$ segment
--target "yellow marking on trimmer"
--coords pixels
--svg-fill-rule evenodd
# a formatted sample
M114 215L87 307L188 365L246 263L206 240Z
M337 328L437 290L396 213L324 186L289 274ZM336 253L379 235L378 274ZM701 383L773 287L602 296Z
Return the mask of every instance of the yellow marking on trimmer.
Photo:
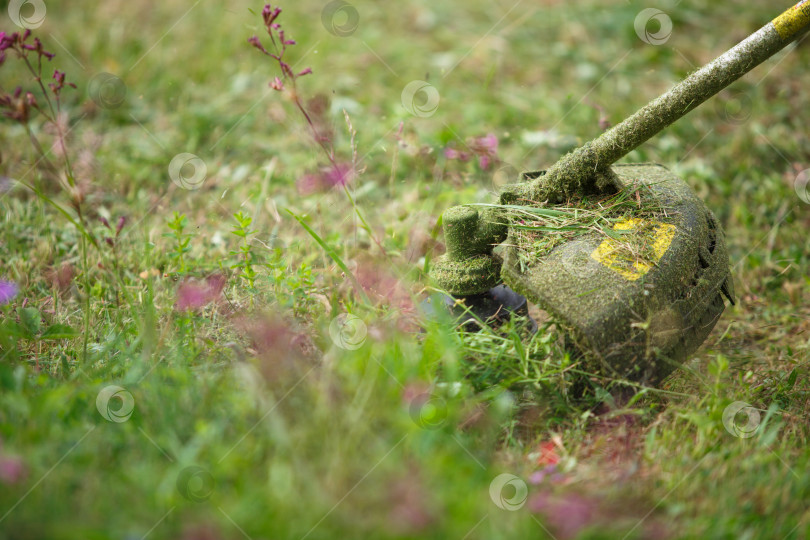
M629 281L634 281L647 274L668 250L674 237L676 228L674 225L636 218L631 218L614 224L613 231L631 231L635 229L652 225L656 228L653 233L654 240L651 247L654 256L652 261L628 260L627 254L622 254L623 247L620 241L610 238L603 241L589 256L619 274Z
M782 39L790 39L796 35L799 31L810 23L810 0L804 0L786 11L771 22Z

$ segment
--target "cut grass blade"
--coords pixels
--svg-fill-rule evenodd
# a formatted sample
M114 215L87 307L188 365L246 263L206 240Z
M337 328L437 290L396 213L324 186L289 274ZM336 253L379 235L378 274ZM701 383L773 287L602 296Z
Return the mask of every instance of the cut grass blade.
M524 264L543 256L559 245L583 236L596 234L619 242L628 260L651 260L649 253L649 240L642 230L614 228L616 224L626 220L629 215L655 221L667 218L667 210L650 192L648 187L634 186L608 196L573 199L565 206L546 207L515 205L481 204L475 205L501 209L510 222L509 226L517 240L521 260Z
M328 244L310 227L306 223L302 218L290 210L285 209L306 231L321 247L325 252L338 266L346 275L358 293L366 303L370 303L369 299L353 274L342 260L336 251Z

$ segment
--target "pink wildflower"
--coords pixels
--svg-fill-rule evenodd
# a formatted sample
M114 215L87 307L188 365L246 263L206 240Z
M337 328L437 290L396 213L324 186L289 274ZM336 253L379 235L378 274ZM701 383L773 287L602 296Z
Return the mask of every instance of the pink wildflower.
M498 138L493 134L488 134L484 136L468 139L466 145L468 151L462 151L452 147L446 148L444 152L446 158L451 160L468 161L472 156L477 156L479 167L483 170L488 170L492 164L499 161L498 152Z
M221 274L215 274L206 278L205 282L201 282L194 280L188 280L181 283L177 290L177 299L174 307L179 311L197 310L219 299L226 282L226 277Z

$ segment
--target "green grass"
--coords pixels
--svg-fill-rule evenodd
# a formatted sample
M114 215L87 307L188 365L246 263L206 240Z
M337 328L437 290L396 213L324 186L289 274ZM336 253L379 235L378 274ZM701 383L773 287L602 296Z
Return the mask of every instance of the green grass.
M444 209L455 204L493 203L502 171L543 170L574 145L598 135L601 119L614 124L777 14L766 2L628 2L353 2L360 19L355 33L343 38L327 31L320 18L326 2L299 0L283 5L282 23L298 44L288 53L297 69L314 69L297 83L303 100L325 96L322 124L334 133L334 148L341 162L352 162L353 144L342 110L351 116L359 171L347 190L302 195L297 182L326 162L287 96L268 89L274 67L246 43L259 29L260 3L85 1L75 4L48 2L45 23L35 32L56 56L51 64L79 86L63 92L69 148L89 234L102 240L98 250L45 196L71 212L71 196L40 169L24 128L4 120L0 132L0 175L38 187L41 197L15 182L0 181L0 279L17 282L21 294L0 309L0 538L252 538L735 538L810 539L810 455L807 451L810 209L793 188L798 173L810 166L807 94L810 39L767 63L625 159L665 163L695 188L725 227L739 303L728 309L703 347L658 390L587 375L563 350L553 324L528 337L518 324L474 334L457 332L449 320L422 317L418 305L431 292L425 272L442 247L437 220ZM444 149L490 133L498 136L501 164L482 172L475 161L445 160ZM675 30L667 43L657 47L640 41L632 25L641 9L658 6L672 18ZM228 276L221 298L199 310L176 310L178 288L221 274ZM208 172L198 189L183 189L168 176L169 162L184 151L199 156ZM435 112L416 117L402 106L402 90L413 80L428 81L441 97ZM761 414L749 437L734 436L722 420L733 402L746 402ZM121 76L127 93L117 108L102 107L91 81L101 71ZM10 58L1 68L3 92L30 80ZM102 215L114 228L121 215L127 222L111 248ZM489 492L503 473L519 477L500 491L506 502ZM52 134L36 120L34 129L50 149ZM16 31L3 1L1 30Z
M611 252L621 266L631 268L639 262L653 266L656 261L654 246L656 223L666 218L666 209L651 196L649 187L629 187L613 195L586 197L549 208L541 206L491 205L503 209L509 217L512 230L521 231L516 235L521 265L530 265L532 261L543 257L556 247L589 233L596 233L605 239L611 238L616 243ZM613 228L630 218L649 220L641 226L628 231Z

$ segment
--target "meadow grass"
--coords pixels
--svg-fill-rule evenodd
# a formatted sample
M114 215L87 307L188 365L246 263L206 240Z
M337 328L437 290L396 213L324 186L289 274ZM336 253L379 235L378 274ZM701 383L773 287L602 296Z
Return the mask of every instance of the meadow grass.
M284 28L296 42L287 59L296 71L313 68L295 87L338 162L354 171L328 190L329 161L289 95L267 87L278 70L246 42L263 31L258 3L81 1L77 3L46 2L47 15L35 34L56 57L49 63L78 87L62 91L62 122L76 185L62 188L43 167L23 127L4 119L0 133L0 280L17 284L18 294L0 308L0 538L184 538L605 538L810 538L810 456L807 446L810 214L804 171L810 168L807 103L809 39L773 59L625 159L665 163L695 188L725 227L739 303L727 310L704 346L657 390L584 373L549 320L532 336L519 321L473 334L456 329L447 316L424 317L420 302L434 293L426 274L442 247L438 216L452 204L495 203L497 190L520 171L545 169L572 147L595 136L787 8L752 2L487 2L333 3L299 0L282 5ZM658 46L639 39L633 21L647 7L658 7L674 22L671 36ZM31 79L10 56L1 69L3 94ZM31 126L55 164L64 163L52 129L35 119ZM81 206L86 236L47 200L74 216L73 202ZM2 2L2 32L21 31L8 16L11 2Z

